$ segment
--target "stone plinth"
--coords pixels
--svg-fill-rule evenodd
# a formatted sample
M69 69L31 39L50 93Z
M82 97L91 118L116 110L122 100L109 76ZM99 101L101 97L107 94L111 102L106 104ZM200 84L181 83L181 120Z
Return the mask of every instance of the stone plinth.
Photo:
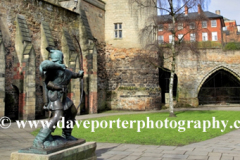
M56 152L47 155L37 154L22 153L14 152L11 155L11 159L9 160L71 160L96 160L95 149L96 151L96 142L88 142L83 144L69 148Z

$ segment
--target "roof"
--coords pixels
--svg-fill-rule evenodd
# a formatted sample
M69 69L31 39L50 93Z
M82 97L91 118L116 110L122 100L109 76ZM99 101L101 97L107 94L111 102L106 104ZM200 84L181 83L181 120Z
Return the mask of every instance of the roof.
M231 20L225 17L223 17L224 21L229 21Z
M206 17L209 18L214 18L214 19L216 18L223 19L223 16L207 11L205 11L203 12ZM180 17L184 18L188 18L190 19L195 18L199 16L198 12L190 12L192 13L188 13L188 15L183 14L179 14ZM164 18L164 21L171 21L172 19L170 15L161 15L158 17L163 18Z
M223 18L223 16L217 14L207 11L204 12L204 13L206 17L211 18Z
M204 11L203 14L199 15L198 12L194 12L188 13L188 15L183 14L185 13L181 14L178 14L178 15L181 21L181 17L183 21L188 20L186 19L191 20L191 19L194 20L201 17L202 15L203 20L205 15L205 18L212 19L220 19L221 21L222 27L224 27L225 26L223 18L225 17L222 16L208 11ZM161 21L165 23L171 23L172 19L173 18L169 15L159 15L161 16L157 16L159 17L159 21Z

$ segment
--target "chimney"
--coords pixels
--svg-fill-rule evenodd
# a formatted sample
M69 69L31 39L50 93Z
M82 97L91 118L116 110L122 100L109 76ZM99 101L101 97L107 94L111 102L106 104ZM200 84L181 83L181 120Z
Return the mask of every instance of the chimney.
M220 10L216 10L215 13L218 15L220 15Z
M188 6L185 6L185 16L189 15L188 14Z
M198 4L198 14L201 14L202 10L201 6L202 5Z

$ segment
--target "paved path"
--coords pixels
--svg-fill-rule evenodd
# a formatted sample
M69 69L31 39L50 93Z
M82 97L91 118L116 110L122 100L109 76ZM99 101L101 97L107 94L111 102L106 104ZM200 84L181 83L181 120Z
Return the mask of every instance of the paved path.
M96 153L99 160L160 160L173 160L184 159L191 160L195 159L210 160L240 160L240 130L236 130L229 133L209 140L180 147L172 146L143 145L127 144L101 143L97 143L97 148ZM12 123L11 127L7 129L0 129L0 160L9 160L11 152L24 148L31 146L34 138L30 133L33 129L28 128L22 129L18 129L16 123ZM150 112L128 112L126 113L115 113L88 115L82 116L78 116L77 119L84 119L107 116L110 115L129 114L148 113ZM187 109L189 110L235 110L240 111L240 107L211 107L207 108ZM185 109L177 109L180 110L187 110ZM157 111L150 111L155 112Z

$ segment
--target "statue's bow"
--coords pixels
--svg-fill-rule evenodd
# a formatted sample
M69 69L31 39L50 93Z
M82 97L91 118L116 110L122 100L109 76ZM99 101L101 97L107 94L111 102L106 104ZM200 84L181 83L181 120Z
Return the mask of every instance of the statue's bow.
M83 56L81 47L79 41L76 36L75 34L74 37L77 42L79 49L79 57L78 55L79 58L80 70L84 71L83 66ZM79 109L83 99L83 89L84 91L83 86L83 76L80 80L81 89L80 93L81 91L81 96L79 105L77 107L77 111ZM81 110L80 108L80 112L81 114Z

